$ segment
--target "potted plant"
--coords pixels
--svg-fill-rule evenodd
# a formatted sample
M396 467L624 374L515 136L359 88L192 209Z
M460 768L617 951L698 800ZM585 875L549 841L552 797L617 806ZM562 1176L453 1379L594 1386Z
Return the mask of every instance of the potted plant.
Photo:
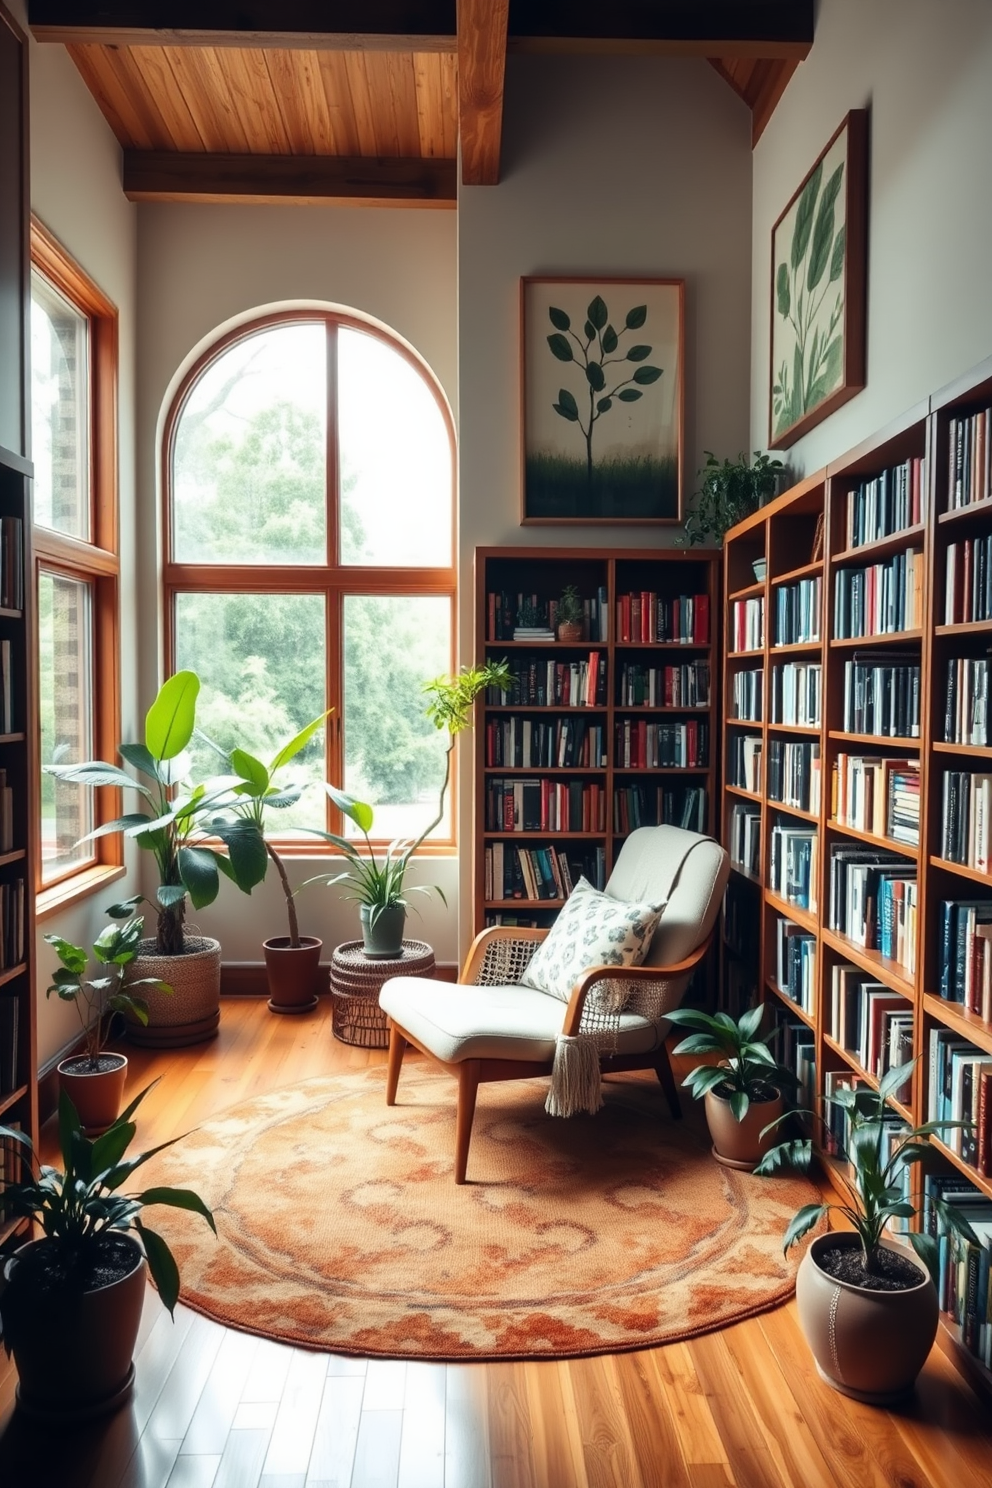
M232 780L217 779L192 784L187 780L191 765L187 747L193 735L199 680L192 671L180 671L164 683L146 716L143 743L122 743L118 752L142 779L103 761L46 767L48 774L87 786L133 789L143 798L143 808L100 826L90 837L120 832L154 856L160 881L152 901L157 912L156 938L140 942L140 964L148 979L161 981L173 987L174 998L148 997L148 1025L131 1021L128 1032L135 1042L174 1046L213 1037L219 1021L220 945L215 939L185 933L186 898L199 910L216 900L222 873L247 893L264 878L268 861L261 831L252 821L240 819L232 813ZM145 897L138 894L108 910L113 917L128 920ZM225 855L212 844L219 840L228 849Z
M923 1167L933 1154L929 1137L946 1129L970 1125L960 1121L935 1121L904 1129L893 1139L886 1132L887 1101L911 1073L914 1062L891 1069L876 1088L840 1089L823 1100L843 1110L848 1122L847 1146L852 1176L838 1175L845 1194L842 1202L803 1205L789 1224L783 1243L786 1251L810 1232L823 1217L838 1211L851 1226L851 1231L830 1231L815 1237L803 1258L796 1280L800 1322L822 1379L842 1393L870 1403L886 1403L909 1392L933 1345L938 1322L937 1281L939 1261L939 1239L926 1231L910 1231L908 1239L925 1269L921 1269L903 1249L884 1243L883 1236L894 1219L912 1220L919 1211L902 1179ZM755 1172L771 1175L785 1168L809 1170L812 1142L802 1137L769 1149ZM932 1198L938 1228L977 1244L977 1237L963 1214L942 1198Z
M751 1171L772 1143L766 1128L778 1122L784 1114L784 1091L799 1085L795 1074L777 1062L767 1043L757 1036L764 1009L760 1005L744 1012L737 1022L725 1011L711 1015L696 1009L680 1008L667 1015L673 1026L695 1030L674 1049L672 1053L705 1056L682 1081L696 1098L703 1098L715 1159L729 1168Z
M779 473L784 469L782 461L756 451L753 465L742 452L735 462L725 458L721 463L711 451L706 451L706 465L698 472L702 483L694 498L694 504L684 523L685 534L679 541L690 546L705 543L708 539L717 546L721 545L727 530L754 512L775 493Z
M395 958L401 955L407 905L406 893L436 893L447 903L439 886L405 886L405 873L414 854L443 818L445 797L451 775L451 760L456 736L471 725L473 704L478 693L489 686L507 690L513 682L506 662L486 662L478 668L464 668L455 675L435 678L423 685L428 698L426 713L437 729L448 731L444 773L437 813L416 839L396 839L377 856L370 837L374 817L372 807L328 784L324 786L332 802L358 827L365 840L364 853L356 842L331 833L319 833L347 857L349 868L331 875L323 874L307 881L349 886L345 896L358 901L365 954L378 959Z
M215 1230L212 1214L191 1190L160 1187L126 1193L122 1190L132 1173L163 1147L131 1157L125 1156L136 1129L131 1117L151 1086L138 1095L105 1133L92 1142L84 1136L74 1106L64 1090L60 1092L58 1117L62 1170L46 1166L31 1171L32 1144L21 1131L0 1126L0 1139L21 1146L26 1177L3 1183L3 1199L8 1215L33 1219L41 1228L42 1238L30 1241L5 1262L0 1302L3 1346L18 1367L18 1404L30 1417L66 1424L88 1420L116 1409L131 1396L134 1374L132 1358L144 1298L146 1266L167 1310L173 1313L179 1292L179 1269L164 1239L143 1223L143 1208L158 1203L199 1213Z
M575 585L564 585L556 609L557 636L559 641L568 642L582 642L583 636L585 614L584 605L578 589Z
M86 950L53 933L43 937L55 949L61 964L45 992L75 1005L82 1027L86 1052L63 1059L57 1066L60 1086L72 1100L86 1136L101 1134L118 1118L126 1079L128 1059L123 1054L107 1052L104 1047L109 1029L108 1012L121 1012L147 1024L147 1004L134 990L147 985L167 994L172 990L156 978L137 979L124 986L125 971L138 956L143 924L141 916L133 916L124 923L108 925L93 944L93 956L107 969L104 976L84 981L88 960Z
M294 894L282 856L264 834L266 812L273 810L284 810L299 801L303 788L297 785L278 787L274 779L281 769L297 756L319 730L332 710L328 710L307 725L279 750L268 765L243 749L236 748L228 755L207 740L224 759L228 769L237 779L232 792L236 799L235 814L263 834L266 852L276 870L286 903L289 935L269 937L263 944L270 994L268 1007L276 1013L299 1013L311 1010L317 1003L317 979L322 943L321 938L300 935Z

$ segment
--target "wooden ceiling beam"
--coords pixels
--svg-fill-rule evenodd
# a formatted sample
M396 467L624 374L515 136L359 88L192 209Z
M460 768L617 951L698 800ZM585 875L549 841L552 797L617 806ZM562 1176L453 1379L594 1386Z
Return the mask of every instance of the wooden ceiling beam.
M709 58L710 64L748 106L752 114L752 149L757 144L798 65L798 59L757 59L748 64L742 64L739 59L733 57Z
M389 207L454 208L456 201L456 164L452 159L396 159L286 155L236 155L169 151L125 150L123 154L123 193L132 201L258 202L380 205Z
M458 0L458 45L459 129L462 163L462 182L467 185L496 185L499 179L504 83L509 0Z

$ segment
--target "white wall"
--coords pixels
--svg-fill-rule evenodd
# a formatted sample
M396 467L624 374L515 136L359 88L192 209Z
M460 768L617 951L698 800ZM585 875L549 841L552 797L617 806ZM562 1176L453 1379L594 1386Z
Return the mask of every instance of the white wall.
M751 444L763 448L768 436L770 237L772 225L846 112L859 106L870 108L867 388L785 453L797 475L822 467L988 356L992 348L992 296L989 292L989 244L992 239L992 6L981 0L819 0L813 53L798 69L754 153Z
M463 655L472 654L472 558L476 545L660 546L673 542L672 528L520 527L520 426L519 279L554 274L686 279L686 496L692 492L705 447L730 456L748 446L748 406L751 173L750 112L708 64L696 58L510 56L506 72L502 180L498 186L461 188L458 219L461 538L460 563ZM470 854L462 857L463 943L468 933ZM461 803L461 842L471 841L471 804L467 790Z
M141 683L143 699L150 700L160 679L161 637L158 608L160 551L159 460L163 413L181 375L217 329L274 306L295 303L328 303L354 308L385 323L409 342L432 368L454 409L456 405L455 213L443 210L153 204L139 207L138 511L141 591ZM248 898L225 882L217 903L194 916L202 930L221 939L226 961L260 961L263 938L286 933L285 909L274 874ZM301 932L320 935L328 947L357 935L357 908L334 891L313 887L298 900ZM439 960L456 960L456 911L418 895L420 915L411 914L407 933L429 940ZM457 902L455 861L431 858L414 864L408 883L440 883L451 906ZM328 866L296 858L287 865L294 885Z
M125 737L132 737L137 721L135 451L136 213L120 191L120 148L63 47L30 42L31 204L36 214L118 308L120 348L119 375L119 473L121 556L122 714ZM90 943L106 923L104 907L135 888L119 882L68 910L40 922L38 941L38 1025L40 1061L44 1065L78 1034L78 1018L72 1006L46 1000L44 992L57 961L41 935L55 932L81 944Z

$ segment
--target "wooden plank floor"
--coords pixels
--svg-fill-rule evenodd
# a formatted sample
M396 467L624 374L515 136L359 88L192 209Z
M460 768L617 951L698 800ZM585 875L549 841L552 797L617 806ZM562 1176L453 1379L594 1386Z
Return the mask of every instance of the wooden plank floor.
M150 1290L139 1342L134 1403L109 1421L60 1438L23 1422L13 1409L14 1371L0 1363L0 1488L969 1488L992 1485L992 1414L936 1348L910 1403L898 1410L875 1410L844 1399L818 1382L791 1304L721 1332L660 1349L561 1363L450 1365L359 1360L312 1353L233 1332L179 1307L173 1325ZM159 1073L164 1077L143 1105L138 1138L145 1146L187 1129L229 1104L317 1073L357 1068L385 1058L333 1042L329 1004L302 1018L272 1016L261 999L225 999L219 1040L186 1051L130 1051L132 1091Z

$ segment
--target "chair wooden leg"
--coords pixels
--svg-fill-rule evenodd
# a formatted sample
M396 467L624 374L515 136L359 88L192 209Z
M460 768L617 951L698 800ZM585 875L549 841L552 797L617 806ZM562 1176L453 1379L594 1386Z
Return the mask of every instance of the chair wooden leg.
M459 1065L455 1165L455 1182L460 1185L465 1183L468 1154L480 1075L480 1064L478 1060L467 1060Z
M657 1053L654 1068L667 1100L672 1118L680 1119L682 1115L681 1105L670 1062L667 1048L663 1043Z
M387 1068L386 1102L389 1107L395 1105L399 1077L407 1043L395 1022L390 1024L390 1038Z

